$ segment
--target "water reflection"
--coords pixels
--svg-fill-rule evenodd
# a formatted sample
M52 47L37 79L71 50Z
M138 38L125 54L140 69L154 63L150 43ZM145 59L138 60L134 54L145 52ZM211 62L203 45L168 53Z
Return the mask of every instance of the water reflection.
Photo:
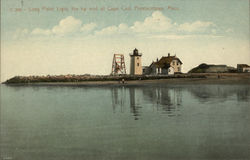
M237 101L249 101L250 99L250 86L244 85L234 85L230 86L226 85L201 85L197 86L191 86L186 88L195 98L202 102L210 102L212 99L212 101L223 102L235 96L233 95L236 95L237 99Z
M120 88L116 87L112 87L114 88L111 88L111 95L112 103L113 111L115 114L117 106L121 106L120 107L121 110L119 111L123 112L124 110L124 102L126 98L125 98L126 96L124 87Z
M145 100L151 103L155 106L156 106L157 111L162 111L162 113L166 113L170 116L176 116L178 115L179 107L181 106L182 102L182 93L180 88L156 87L155 88L143 89L143 95Z
M1 86L0 137L1 141L0 146L1 153L0 157L24 160L41 160L45 159L64 160L72 159L77 160L86 159L90 160L101 159L157 159L161 160L170 159L249 159L250 130L249 126L250 114L249 100L250 96L250 86L246 85L180 85L156 84L158 85L130 86L68 86L32 86L15 87Z
M129 88L129 96L130 100L129 101L130 107L130 111L133 115L136 121L137 119L138 121L140 114L140 107L141 109L140 103L141 105L140 100L140 96L138 94L139 92L140 91L134 88Z
M124 86L120 87L115 87L111 88L111 93L112 103L113 113L119 112L119 110L122 114L124 111L126 106L129 106L130 110L130 112L134 117L135 120L138 120L140 115L141 110L140 112L139 110L141 107L140 94L137 94L141 91L137 88L137 89L132 87L128 88L126 88ZM126 99L126 94L130 94L129 95L128 99Z
M113 111L115 114L118 110L119 107L121 112L125 111L124 110L124 107L128 106L130 108L130 112L134 117L135 120L138 120L140 118L142 111L143 113L143 108L146 109L146 108L151 111L155 111L166 114L169 116L177 116L179 115L178 111L181 109L179 109L182 104L182 89L180 88L172 88L164 87L166 88L158 87L149 87L151 88L145 87L113 87L115 88L111 88L111 92L112 102ZM126 93L130 96L126 99ZM144 106L141 105L144 104Z
M250 99L250 87L245 85L240 86L218 85L195 85L197 86L190 85L168 86L157 85L155 86L146 86L148 87L140 86L135 87L130 86L112 87L110 88L111 92L113 112L117 112L120 107L120 112L124 112L125 108L129 108L131 113L134 117L135 120L139 120L143 112L147 112L151 111L153 112L157 112L161 114L165 114L171 117L174 116L180 116L183 105L184 100L192 99L196 99L202 103L208 103L206 102L217 104L215 103L224 102L231 99L238 101L244 101L248 102ZM130 95L127 98L126 95Z
M244 101L249 102L250 100L250 86L247 87L237 88L236 92L237 96L238 103L240 101Z

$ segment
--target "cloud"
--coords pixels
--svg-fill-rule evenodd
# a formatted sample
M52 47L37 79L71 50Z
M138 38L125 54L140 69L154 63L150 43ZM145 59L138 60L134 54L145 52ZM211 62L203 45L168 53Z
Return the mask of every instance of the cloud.
M52 34L51 30L48 29L46 30L38 28L36 28L30 33L33 35L51 35Z
M181 34L191 34L192 32L192 38L194 33L211 33L216 34L216 25L212 22L196 21L192 23L188 23L178 24L174 22L169 18L159 11L155 11L151 15L147 17L142 21L137 21L132 24L134 25L129 26L126 24L122 23L119 25L112 25L95 32L97 36L98 35L108 35L115 34L117 35L125 33L129 34L133 34L138 36L143 35L147 35L152 38L152 35L159 36L156 34L164 34L168 33L170 35L166 36L172 39L181 39L184 37L190 37L188 36L181 36ZM165 34L164 37L166 37Z
M133 25L129 26L127 24L123 23L120 24L116 26L115 25L106 27L99 31L95 31L96 35L103 35L120 34L128 33L126 34L132 33L136 34L145 33L156 33L163 32L167 31L175 25L173 23L172 25L172 20L162 14L162 12L158 11L154 11L151 16L145 18L144 21L135 21Z
M97 27L97 24L95 23L88 23L90 24L86 24L82 26L80 30L84 32L93 30L93 29Z
M161 32L166 31L173 27L172 20L169 18L163 15L162 12L158 11L154 11L151 16L145 18L143 22L137 21L135 22L133 26L131 26L131 29L136 32Z
M82 21L71 16L70 16L66 17L67 18L61 20L58 25L54 26L52 30L53 33L55 34L62 35L78 31L80 30L82 23Z
M141 21L136 21L130 26L124 23L117 25L113 25L102 28L96 31L97 24L92 22L92 23L85 24L79 19L72 17L74 16L69 16L59 21L59 23L50 29L46 29L36 28L32 30L31 35L41 35L45 36L54 35L70 35L74 33L79 33L79 35L88 34L93 34L90 32L94 31L94 36L100 36L111 35L118 36L122 35L141 36L146 36L151 37L156 36L156 37L160 34L164 35L165 38L167 34L170 39L182 39L183 35L188 35L192 34L192 36L195 34L211 34L216 35L217 31L216 25L212 22L200 21L194 21L196 22L178 24L165 15L160 11L156 11L152 13L152 14Z
M102 30L98 31L95 32L96 35L109 35L113 34L128 33L132 31L129 29L127 24L121 23L123 24L121 24L117 26L115 26L115 25L104 28Z
M161 39L176 39L174 40L179 39L183 39L198 38L222 38L223 36L210 35L206 34L199 35L195 34L184 35L170 34L165 34L167 35L162 34L160 35L154 35L147 38L152 38L156 39L154 38Z
M231 28L229 28L224 32L228 33L232 33L233 31L233 29Z
M212 22L207 22L198 21L191 23L187 23L181 24L179 25L178 30L182 31L191 32L203 32L207 30L208 28L213 27L216 25Z
M99 31L94 32L97 34L95 35L100 35L111 34L118 33L118 27L113 25L114 26L110 26L103 29Z
M69 16L61 20L60 21L58 24L50 29L46 29L36 28L32 30L31 34L34 35L41 35L48 36L53 34L56 35L66 35L79 32L79 33L84 32L88 32L94 29L97 25L98 24L93 23L83 24L82 26L82 21L79 19L77 19L72 16Z

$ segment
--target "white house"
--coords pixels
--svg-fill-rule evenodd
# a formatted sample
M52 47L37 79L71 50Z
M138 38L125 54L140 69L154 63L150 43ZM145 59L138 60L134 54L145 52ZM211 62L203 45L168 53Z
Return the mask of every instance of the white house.
M143 72L143 74L149 74L153 75L158 74L169 75L177 73L181 73L181 68L183 63L180 60L180 59L175 56L170 56L170 52L167 57L165 57L163 56L159 61L157 58L156 62L152 62L150 66L148 67L144 67Z

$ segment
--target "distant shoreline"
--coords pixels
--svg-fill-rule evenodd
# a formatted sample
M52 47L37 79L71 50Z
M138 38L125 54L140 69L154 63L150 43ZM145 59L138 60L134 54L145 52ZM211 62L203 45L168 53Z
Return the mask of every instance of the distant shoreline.
M181 74L169 76L146 76L148 77L142 76L113 76L115 77L109 76L104 78L104 76L100 76L101 77L97 78L98 76L91 76L87 79L81 80L83 81L55 82L50 81L46 82L40 82L39 81L33 82L26 82L4 83L4 84L17 86L18 85L23 85L46 86L100 86L108 86L106 85L118 86L122 85L127 86L131 86L135 85L137 86L141 85L160 84L246 84L250 85L250 73L197 73L193 74ZM124 79L124 84L122 80L122 79Z

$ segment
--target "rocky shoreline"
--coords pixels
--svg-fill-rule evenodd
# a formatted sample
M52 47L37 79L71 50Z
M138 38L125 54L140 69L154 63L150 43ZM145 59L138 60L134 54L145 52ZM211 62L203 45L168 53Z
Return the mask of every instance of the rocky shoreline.
M128 84L132 84L155 83L163 82L170 83L225 83L245 83L250 84L250 74L248 73L192 73L188 73L186 74L164 75L142 75L138 76L124 75L117 76L105 75L67 75L49 76L51 75L45 76L16 76L4 82L4 84L52 84L50 85L57 84L62 84L60 85L67 84L74 85L74 84L78 85L91 84L119 84L123 83Z
M51 75L45 76L16 76L10 79L3 83L9 84L12 83L30 83L49 82L76 82L95 81L120 81L125 80L123 81L140 80L149 80L160 79L179 78L207 78L203 75L199 75L181 74L178 74L174 75L159 75L155 76L147 75L140 75L136 76L126 75L115 76L107 75L61 75L49 76Z

